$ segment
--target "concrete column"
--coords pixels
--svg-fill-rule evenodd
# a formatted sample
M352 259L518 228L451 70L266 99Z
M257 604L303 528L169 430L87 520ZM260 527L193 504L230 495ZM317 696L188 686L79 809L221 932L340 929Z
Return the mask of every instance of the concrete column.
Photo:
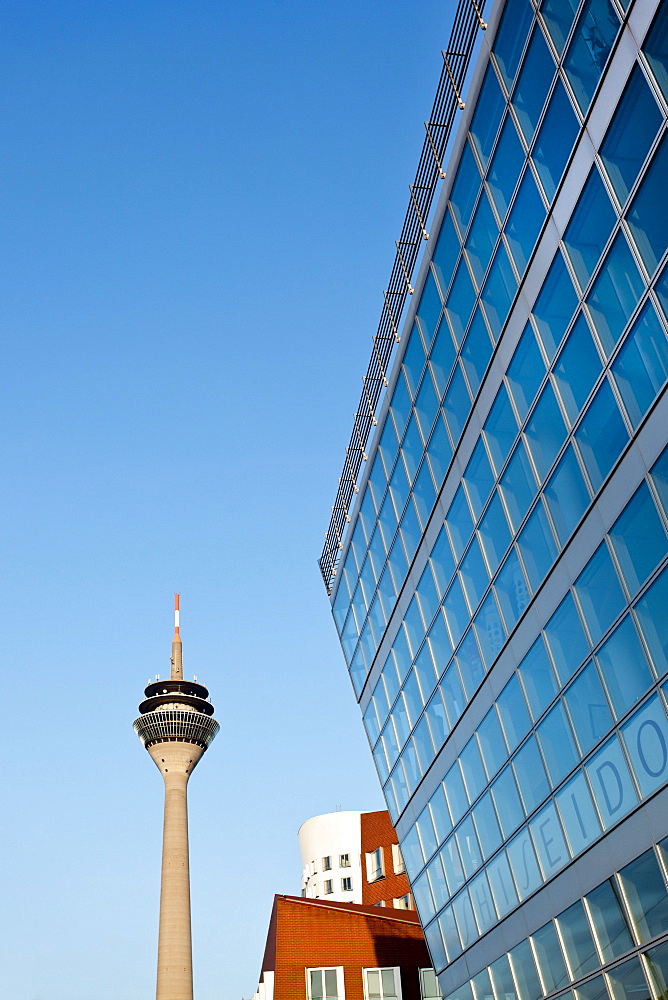
M165 799L157 977L156 1000L193 1000L191 925L187 803L187 784L193 769L204 750L192 744L174 743L153 744L148 750L163 775L165 786Z

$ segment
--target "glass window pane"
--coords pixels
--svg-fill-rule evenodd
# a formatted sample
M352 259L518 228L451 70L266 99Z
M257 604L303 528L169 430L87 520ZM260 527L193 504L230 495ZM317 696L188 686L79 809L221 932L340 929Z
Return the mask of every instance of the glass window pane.
M438 393L442 397L451 374L455 358L455 349L447 322L443 319L439 325L437 336L432 350L430 354L430 364Z
M508 756L503 736L495 709L493 706L478 727L477 736L488 777L492 777L505 762Z
M653 679L631 617L627 616L617 628L598 653L598 661L617 718L623 716L642 696L650 687Z
M593 791L604 828L609 829L637 805L638 799L619 740L615 735L599 750L585 767Z
M445 527L442 528L431 552L430 559L439 594L442 596L446 589L447 585L453 574L455 566L450 547Z
M538 738L553 787L559 784L569 771L573 769L580 759L566 714L562 703L558 702L551 710L537 729Z
M530 737L513 759L512 764L523 801L526 813L532 812L549 794L550 788L539 752L534 737Z
M509 749L513 751L529 730L531 725L521 688L517 676L513 675L510 679L497 699L496 705Z
M512 548L495 581L494 588L507 629L511 630L529 603L529 591L523 571L516 553Z
M574 857L600 836L601 828L590 791L585 777L582 771L578 771L562 789L555 796L557 806L571 851Z
M518 905L518 898L506 854L502 850L494 860L487 865L486 869L497 911L501 917L508 913Z
M494 336L498 340L509 309L517 289L517 282L504 245L500 243L497 249L482 295L486 315Z
M604 351L609 355L615 346L644 289L644 283L622 231L615 239L604 264L588 297L587 302L596 330L599 335Z
M584 315L580 314L574 325L562 350L554 369L554 375L561 400L565 407L571 422L575 422L580 411L601 371L601 361Z
M480 185L480 177L474 156L468 142L462 154L450 197L453 214L461 232L465 230L470 220L473 207Z
M423 380L418 397L415 404L415 411L418 421L423 441L428 441L430 431L438 411L438 399L434 387L433 381L428 371Z
M664 997L668 994L668 943L665 942L660 945L647 951L645 955L649 965L651 977L654 982L657 996Z
M643 797L648 796L665 783L668 773L668 722L664 708L657 693L643 705L622 729L623 738Z
M616 220L616 215L598 171L594 165L590 174L565 233L564 240L571 262L582 287L587 284L596 266Z
M437 243L432 260L432 265L436 275L442 296L445 297L451 281L455 264L460 248L460 243L452 219L451 212L447 211L443 219Z
M575 585L575 589L591 639L595 645L626 604L625 598L620 585L607 547L603 542L590 560L588 565L578 578Z
M505 839L514 832L524 819L524 813L512 768L508 766L501 773L492 786L492 794L503 833Z
M490 359L492 351L492 346L485 322L480 308L477 308L462 350L462 361L471 392L475 397L479 389Z
M453 444L457 445L471 408L470 396L461 370L458 366L452 379L447 393L443 402L443 410Z
M500 482L500 492L503 497L512 527L516 531L519 527L525 515L537 492L533 471L522 440L519 440L512 457Z
M554 925L551 921L531 936L538 965L546 994L554 991L565 985L569 980L563 957Z
M428 460L434 481L439 489L443 481L452 457L452 449L442 414L438 418L427 448Z
M524 151L518 139L516 130L511 116L507 115L487 178L493 201L499 216L503 220L506 214L525 159Z
M420 436L416 419L413 414L410 421L402 443L401 449L409 481L412 482L422 456L423 446Z
M506 236L516 266L520 275L524 273L533 250L537 237L545 218L545 209L531 170L527 168L522 179L510 216L505 227Z
M483 432L495 471L498 475L510 451L513 442L517 435L517 424L507 391L502 384L484 426Z
M610 385L606 379L602 384L588 407L582 422L575 435L594 491L598 490L626 444L629 436Z
M643 483L613 526L609 534L616 554L621 566L623 575L631 594L636 593L668 551L668 541L664 527L658 514L647 485Z
M413 500L422 529L424 529L430 516L436 499L436 495L428 463L424 461L413 486Z
M582 113L586 112L606 62L619 27L619 22L613 6L608 0L586 0L565 58L564 66Z
M479 526L479 534L491 574L496 571L510 543L511 536L501 500L497 491L490 503L486 513Z
M493 143L505 105L505 101L492 65L489 64L483 81L470 128L470 133L476 150L485 168L486 168Z
M495 41L493 51L498 65L506 86L510 87L518 67L521 54L533 15L532 7L527 0L511 0L506 5L503 16Z
M546 880L562 868L570 859L568 850L554 804L550 802L528 823L543 875Z
M578 299L561 252L557 252L533 309L533 313L544 349L551 361L575 310L578 303Z
M596 938L603 962L608 962L632 948L633 942L615 890L611 881L606 881L587 894L585 898L585 905L593 924Z
M642 632L649 647L656 672L660 677L668 668L668 616L664 613L668 603L668 570L664 570L662 574L646 593L643 599L636 604L635 611L641 627Z
M505 637L505 632L494 594L490 591L476 617L474 625L479 644L486 666L489 668L502 648Z
M461 577L465 592L472 615L481 600L489 582L489 577L477 537L474 536L461 566Z
M403 365L404 371L412 398L415 396L418 384L425 364L426 358L422 339L416 325L414 324L403 360Z
M483 190L476 212L466 245L467 254L476 283L480 286L498 236L498 227L488 199L486 194Z
M540 481L544 479L564 441L566 436L566 428L551 384L548 382L525 429L525 436L537 470Z
M652 305L648 302L631 330L614 363L612 369L628 414L634 427L638 425L668 377L668 339Z
M528 144L531 142L554 74L554 64L540 27L536 24L522 67L512 100L522 132Z
M446 303L446 311L456 342L461 343L475 303L476 294L463 256L458 266L454 282Z
M580 900L558 915L557 922L566 953L567 959L571 974L571 979L578 979L595 970L600 965L592 936L582 902Z
M424 341L428 347L431 343L440 317L442 306L441 299L432 272L428 271L425 283L417 311L417 318Z
M457 561L461 558L473 531L473 523L463 487L460 485L451 504L445 521L449 535L453 552Z
M516 981L520 1000L538 1000L542 995L542 988L538 976L529 940L526 939L509 952L509 959Z
M548 656L542 636L539 636L520 664L518 670L533 719L537 719L555 696L559 688L553 669Z
M469 613L465 602L461 585L457 577L456 577L452 584L444 602L444 611L449 630L453 646L457 645L465 630L469 621Z
M660 503L668 517L668 447L666 447L661 455L654 465L651 470L651 477L655 488L659 496Z
M479 517L494 484L494 476L492 472L482 439L479 439L472 456L467 465L463 479L469 501L475 517Z
M520 900L524 900L541 884L542 880L535 853L528 830L524 828L509 844L506 851L514 877Z
M619 876L641 943L668 930L668 896L663 876L658 864L654 850L651 848L620 871Z
M489 967L490 975L494 990L496 1000L515 1000L516 996L515 989L515 985L513 981L509 963L506 955L503 955Z
M572 148L579 131L579 124L563 84L558 80L553 93L532 154L542 184L549 201L553 199ZM566 10L570 9L567 2L560 6Z
M545 375L545 365L536 341L531 324L527 324L515 352L507 373L507 378L511 393L521 420L524 419L535 397L537 390Z
M634 957L621 965L617 966L608 973L609 990L615 1000L644 1000L650 996L649 989L638 958Z
M484 669L473 628L469 630L461 645L456 658L466 693L470 701L482 680L484 675Z
M565 694L565 699L583 756L600 740L611 727L613 721L599 677L594 664L590 663L573 683Z
M643 50L651 66L655 76L665 96L668 100L668 11L663 3L661 4L650 31L647 36Z
M627 215L627 220L640 253L650 275L654 272L668 245L668 209L664 191L665 176L668 169L668 140L664 137L655 153Z
M441 693L446 710L450 726L453 727L461 715L466 704L457 665L453 662L446 671L440 683Z
M539 502L518 538L517 543L531 588L535 592L545 578L557 557L558 551L544 506Z
M589 646L572 596L569 592L549 621L545 628L546 639L562 685L566 683L589 652Z
M601 156L620 203L625 202L633 186L662 120L662 114L640 68L636 63L601 147Z
M469 801L473 802L484 788L486 784L486 778L479 749L476 740L472 737L460 754L459 761L468 795Z
M590 497L573 448L570 444L547 484L544 492L559 541L565 544L589 505Z

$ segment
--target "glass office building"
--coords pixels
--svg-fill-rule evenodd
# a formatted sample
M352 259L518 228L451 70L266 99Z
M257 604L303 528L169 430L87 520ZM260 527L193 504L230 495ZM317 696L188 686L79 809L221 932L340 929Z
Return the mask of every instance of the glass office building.
M668 996L668 260L668 0L505 0L490 12L402 335L341 554L332 594L333 614L443 994L455 1000L608 1000Z

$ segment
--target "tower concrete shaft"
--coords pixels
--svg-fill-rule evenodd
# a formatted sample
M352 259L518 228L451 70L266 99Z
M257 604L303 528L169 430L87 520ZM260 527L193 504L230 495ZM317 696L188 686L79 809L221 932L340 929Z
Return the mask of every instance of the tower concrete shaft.
M165 786L165 796L156 1000L193 1000L191 924L187 802L187 786L191 773L219 729L218 723L212 718L213 707L208 699L208 691L202 684L183 680L178 600L176 596L175 629L170 680L150 683L145 690L146 700L139 705L141 715L135 720L134 728L162 775Z

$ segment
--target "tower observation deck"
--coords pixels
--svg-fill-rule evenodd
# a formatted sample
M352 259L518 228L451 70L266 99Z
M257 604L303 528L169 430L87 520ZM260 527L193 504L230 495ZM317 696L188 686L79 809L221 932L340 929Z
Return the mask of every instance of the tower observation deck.
M134 728L162 775L165 783L165 801L156 1000L193 1000L187 802L187 783L194 768L218 732L219 724L213 718L214 709L205 685L184 679L179 621L179 595L175 597L175 632L172 644L171 675L169 680L157 680L146 687Z

